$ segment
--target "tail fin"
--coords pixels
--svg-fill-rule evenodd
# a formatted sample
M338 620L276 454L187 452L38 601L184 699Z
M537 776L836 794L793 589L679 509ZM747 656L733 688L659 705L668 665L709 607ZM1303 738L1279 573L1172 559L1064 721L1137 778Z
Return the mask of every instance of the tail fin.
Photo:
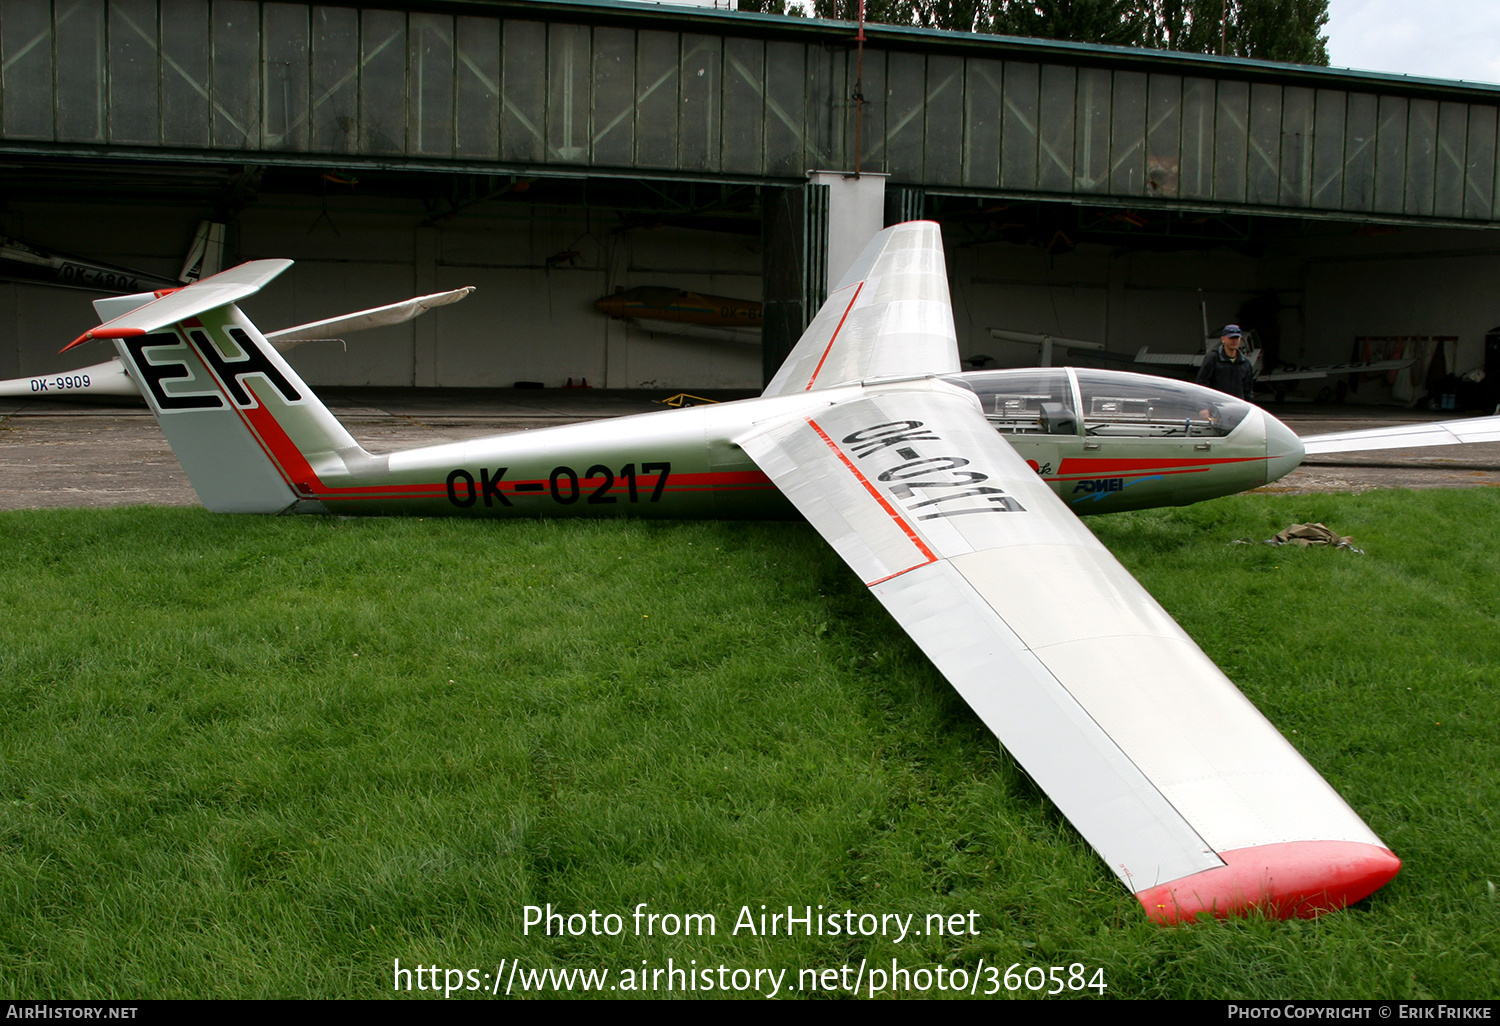
M255 292L289 265L290 261L255 261L166 294L92 330L79 340L110 338L137 383L205 507L216 512L273 512L321 509L315 498L321 482L348 476L350 466L370 459L234 302Z

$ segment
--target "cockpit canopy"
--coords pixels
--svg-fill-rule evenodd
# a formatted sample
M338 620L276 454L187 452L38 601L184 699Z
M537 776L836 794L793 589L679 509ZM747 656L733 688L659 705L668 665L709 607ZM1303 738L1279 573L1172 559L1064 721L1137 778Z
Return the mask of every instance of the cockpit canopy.
M982 402L988 421L1002 433L1143 437L1228 436L1252 408L1247 403L1203 386L1151 375L1080 368L1057 367L974 372L947 376L943 379L974 391Z

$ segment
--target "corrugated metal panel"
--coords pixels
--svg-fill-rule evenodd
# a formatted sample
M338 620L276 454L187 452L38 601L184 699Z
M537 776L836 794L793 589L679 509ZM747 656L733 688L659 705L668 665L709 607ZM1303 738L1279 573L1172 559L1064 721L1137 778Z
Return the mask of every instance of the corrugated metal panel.
M843 158L838 145L841 132L840 122L847 110L846 91L843 76L843 54L825 47L805 47L806 70L804 112L804 167L809 170L835 168L843 166Z
M408 112L406 152L423 156L452 157L454 148L453 134L455 61L453 17L441 14L413 13L408 18L407 54Z
M406 102L407 89L406 17L398 12L365 9L360 18L359 121L359 152L374 154L402 154L407 142Z
M1077 71L1074 153L1074 190L1083 193L1104 193L1109 184L1109 167L1112 77L1108 70L1096 68L1082 68Z
M1312 152L1312 178L1309 202L1311 206L1331 210L1339 209L1343 203L1345 132L1348 97L1342 90L1316 90Z
M1436 162L1434 177L1434 215L1450 218L1459 218L1463 216L1466 165L1466 148L1468 121L1468 105L1460 103L1442 102L1439 108Z
M881 51L865 51L861 93L864 99L859 117L863 119L860 132L861 166L861 171L886 172L885 145L887 99L886 78L886 55Z
M4 136L11 139L49 141L54 140L53 47L51 12L48 7L30 0L0 0L0 117L4 119Z
M1288 87L1283 90L1280 148L1280 206L1306 207L1310 205L1312 184L1312 167L1314 151L1315 105L1315 92L1305 87Z
M56 53L56 83L55 138L61 142L102 143L106 141L104 118L107 69L106 52L105 0L78 0L72 6L59 13L55 23ZM156 125L149 127L154 134Z
M1350 93L1348 99L1345 139L1343 210L1355 212L1373 211L1375 202L1376 158L1378 147L1379 103L1378 97L1364 93Z
M962 182L963 111L963 62L961 58L950 56L933 56L928 58L926 96L924 107L924 180L935 184L958 185Z
M1183 82L1183 101L1180 182L1180 196L1192 200L1209 200L1214 196L1216 90L1214 81L1190 76Z
M677 116L680 37L675 33L643 31L638 34L636 82L636 166L650 168L669 168L675 165L677 157Z
M722 43L720 37L685 33L682 38L680 116L677 167L691 171L714 172L720 170L720 117L722 97Z
M429 168L454 160L712 177L720 173L785 182L816 168L853 170L856 122L862 170L888 172L895 186L1195 203L1489 222L1497 216L1497 94L1485 88L1221 60L878 28L864 53L863 104L855 100L858 53L847 34L823 24L600 7L596 25L584 9L508 3L453 11L311 4L285 0L0 0L0 139L20 145L155 147L407 160Z
M546 24L537 21L505 20L502 29L502 83L501 160L538 164L544 159L546 115Z
M589 158L590 40L589 26L574 24L553 24L548 26L547 99L546 126L548 161L569 164L586 164ZM668 33L668 46L675 48L676 37ZM670 166L672 156L665 156L665 166ZM671 62L675 66L675 52Z
M1467 218L1488 220L1494 217L1494 197L1497 109L1489 106L1470 105L1468 109L1468 137L1466 151L1466 184L1464 202L1464 213Z
M1213 195L1216 200L1234 203L1244 202L1246 197L1246 158L1249 134L1250 89L1248 83L1233 81L1219 81L1216 90L1214 158L1215 162Z
M1408 101L1405 97L1383 96L1379 98L1379 107L1376 144L1375 194L1374 210L1385 213L1400 213L1404 210L1406 154L1408 119Z
M263 146L260 130L261 60L260 5L251 0L211 0L211 44L213 115L211 125L212 145L217 148L253 151ZM398 136L393 152L400 152L401 141ZM116 121L112 103L112 128ZM397 15L398 23L405 20ZM120 0L112 0L113 7Z
M500 101L500 22L493 18L459 16L454 21L455 49L454 152L459 158L496 160L499 155Z
M904 181L924 181L923 156L924 104L926 92L925 56L919 54L892 52L887 57L887 112L886 147L888 172L896 179Z
M1253 204L1276 205L1280 202L1281 180L1282 88L1274 84L1256 83L1251 87L1245 201Z
M635 84L636 58L636 33L629 29L601 26L595 28L593 38L591 141L592 163L626 168L632 164L634 151L636 99Z
M803 44L772 41L766 44L766 66L764 89L766 111L764 135L766 174L798 178L809 170L804 155L806 60L806 48Z
M1040 104L1040 65L1022 62L1006 61L1004 67L1000 183L1005 189L1032 190L1038 188L1038 115Z
M1038 113L1038 188L1047 192L1071 192L1074 187L1074 147L1075 143L1077 70L1073 67L1049 64L1041 66Z
M993 188L1001 182L1001 140L1003 113L1003 86L1004 64L999 61L971 58L965 62L965 123L963 183L967 187Z
M1180 183L1183 85L1182 78L1174 75L1152 74L1148 86L1147 115L1146 194L1154 198L1174 198L1180 194Z
M310 106L310 8L300 4L267 3L263 9L264 67L264 95L262 99L262 130L265 148L304 151L309 148Z
M1140 196L1145 194L1146 172L1146 148L1145 144L1147 75L1142 72L1114 72L1114 91L1111 114L1109 191L1115 195Z
M758 175L765 173L764 154L764 126L769 115L765 102L765 61L764 44L758 40L727 38L724 45L723 108L723 147L722 170L731 173Z
M1409 106L1406 181L1404 213L1430 216L1433 212L1434 196L1438 102L1426 99L1413 99Z
M313 9L311 21L311 149L338 154L358 152L359 147L358 87L359 61L359 13L351 9L320 6ZM182 98L180 104L185 114L193 109L199 95L196 89L186 88L192 81L184 76L177 88ZM174 77L164 67L174 63L164 60L163 82ZM171 53L164 31L163 50ZM206 59L202 70L206 76Z

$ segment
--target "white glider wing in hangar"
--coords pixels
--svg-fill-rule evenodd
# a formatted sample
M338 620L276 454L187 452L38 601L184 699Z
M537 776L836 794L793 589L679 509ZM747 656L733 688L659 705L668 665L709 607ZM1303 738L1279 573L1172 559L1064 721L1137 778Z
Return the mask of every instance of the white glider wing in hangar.
M1303 914L1355 901L1390 879L1400 862L1098 541L987 421L974 394L931 378L910 381L763 423L736 440L848 564L1159 922L1258 905L1285 914ZM854 375L958 364L942 266L928 267L892 246L850 273L866 281L836 290L838 324L811 327L768 391L846 385ZM929 351L941 343L950 349L945 361Z

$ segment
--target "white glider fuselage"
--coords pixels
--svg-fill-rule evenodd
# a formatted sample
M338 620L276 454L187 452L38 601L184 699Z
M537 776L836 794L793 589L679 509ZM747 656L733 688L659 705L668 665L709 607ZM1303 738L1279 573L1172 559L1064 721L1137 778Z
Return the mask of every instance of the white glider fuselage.
M1031 379L1035 371L1000 371L889 381L661 412L419 448L347 464L331 463L296 498L335 513L503 516L631 516L740 519L796 517L795 509L736 441L761 423L799 414L812 419L822 409L868 393L967 390L992 398L1010 377ZM1202 419L1195 428L1160 424L1156 435L1087 433L1081 418L1074 430L1050 433L1039 430L1034 415L1022 423L990 421L1016 451L1076 513L1087 514L1185 504L1244 491L1286 474L1302 459L1301 445L1291 431L1264 411L1246 406L1231 430ZM984 484L956 466L925 464L926 487L912 491L912 498L940 509L994 493L964 494ZM1196 405L1228 398L1193 386L1125 372L1093 371L1087 382L1190 396ZM924 451L923 460L953 456ZM1069 384L1067 370L1056 374Z
M244 264L102 324L83 338L112 338L206 507L224 512L495 516L807 517L1156 920L1166 922L1261 909L1279 916L1316 914L1360 899L1390 880L1401 863L1073 515L1194 502L1251 488L1281 476L1300 463L1304 446L1283 424L1257 408L1197 385L1128 373L1055 368L961 374L938 226L915 222L885 230L869 243L760 398L379 454L364 451L235 304L285 270L285 260Z

